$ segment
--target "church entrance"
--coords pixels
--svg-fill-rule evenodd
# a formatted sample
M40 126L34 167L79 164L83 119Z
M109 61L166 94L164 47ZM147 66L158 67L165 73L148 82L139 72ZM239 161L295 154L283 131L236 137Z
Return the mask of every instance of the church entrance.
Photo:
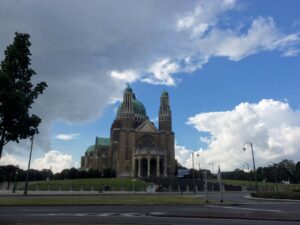
M157 161L155 159L151 159L150 162L150 176L156 176L157 174Z
M141 162L141 175L142 177L146 177L147 175L148 164L148 160L146 159L142 159Z

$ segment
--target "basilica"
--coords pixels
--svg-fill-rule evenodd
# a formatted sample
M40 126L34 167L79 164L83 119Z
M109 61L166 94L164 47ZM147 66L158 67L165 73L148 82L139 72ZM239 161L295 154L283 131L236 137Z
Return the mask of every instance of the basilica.
M158 128L150 121L143 104L137 98L131 87L128 86L124 91L123 100L118 109L117 114L111 126L110 133L110 138L96 137L95 144L88 147L81 159L81 169L96 169L102 171L109 168L115 171L117 177L170 177L175 176L175 162L174 139L174 133L172 130L172 116L169 101L169 95L167 91L163 91L161 95L160 100Z

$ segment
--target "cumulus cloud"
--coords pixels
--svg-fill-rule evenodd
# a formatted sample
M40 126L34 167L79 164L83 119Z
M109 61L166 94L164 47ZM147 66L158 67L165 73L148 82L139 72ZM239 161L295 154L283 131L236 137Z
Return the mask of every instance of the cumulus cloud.
M130 70L126 70L121 72L117 71L111 71L110 73L111 77L113 77L115 79L123 81L130 83L132 83L136 81L139 77L138 72L136 71Z
M170 62L170 60L169 58L165 58L165 59L160 60L151 65L148 71L150 74L150 76L146 78L143 78L142 81L152 84L163 84L171 86L175 85L175 81L173 77L172 78L172 74L177 73L179 69L180 68L178 64L174 62Z
M18 159L15 155L11 154L8 154L5 152L4 151L0 161L0 165L13 165L18 166L18 167L23 169L27 169L27 167L28 165L26 160L22 160L19 156Z
M58 151L52 150L51 150L44 155L44 157L38 158L35 159L33 163L33 168L40 169L42 169L46 167L51 169L54 172L59 172L64 169L73 167L77 164L73 161L72 156L73 155L65 154L64 154Z
M285 158L292 159L296 161L300 161L300 150L299 146L300 134L300 111L292 109L288 103L269 99L264 99L257 103L241 103L230 111L201 113L189 118L187 124L191 125L196 128L199 132L208 132L210 135L210 139L204 139L208 145L207 149L196 151L195 154L199 153L202 161L202 165L208 168L208 163L213 162L226 170L231 170L237 168L241 168L243 162L251 162L251 151L250 146L246 145L247 152L242 151L245 142L249 141L253 143L256 161L259 166L269 164ZM184 159L182 163L189 166L191 165L188 156L191 151L181 146L176 146L177 155Z
M80 135L79 133L74 133L76 134L59 134L55 136L55 139L66 141L68 141L72 140Z
M37 158L31 161L31 168L40 170L43 169L50 169L50 167L53 172L59 172L64 169L78 166L78 163L73 160L72 155L68 154L65 154L59 151L54 150L48 151L50 152L45 153L43 157ZM0 165L16 165L25 170L27 169L28 165L27 159L25 157L21 158L11 154L4 153L3 157L1 158Z

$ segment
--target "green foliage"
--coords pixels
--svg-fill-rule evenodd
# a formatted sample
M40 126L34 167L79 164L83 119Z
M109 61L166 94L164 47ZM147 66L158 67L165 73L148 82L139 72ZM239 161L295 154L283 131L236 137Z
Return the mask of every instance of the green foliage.
M31 44L29 40L29 34L15 33L15 37L13 43L6 48L5 53L5 59L1 62L0 75L0 156L1 158L3 147L4 145L11 141L19 142L20 139L25 139L38 133L38 126L42 120L36 115L29 115L29 110L39 94L42 94L47 85L45 82L41 82L34 85L31 82L32 77L36 74L34 70L30 68L31 62L30 58L31 54L29 48Z
M300 193L298 192L257 192L250 194L254 197L263 198L282 199L287 199L300 200Z

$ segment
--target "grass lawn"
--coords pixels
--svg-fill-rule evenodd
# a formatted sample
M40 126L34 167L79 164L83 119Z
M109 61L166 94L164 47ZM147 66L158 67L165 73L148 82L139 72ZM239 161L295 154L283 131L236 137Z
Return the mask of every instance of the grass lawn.
M119 191L131 191L133 187L133 183L132 179L126 178L93 178L89 179L81 179L59 180L42 181L34 182L29 182L29 190L36 190L38 185L38 190L48 190L48 186L50 190L56 191L61 190L66 191L72 189L73 191L77 191L81 190L88 191L92 189L92 188L97 191L102 187L103 189L107 184L110 188L110 190ZM137 178L135 182L134 180L135 191L145 191L146 187L146 182Z
M120 195L115 195L113 196L24 196L4 197L0 197L0 205L49 205L198 205L204 203L204 200L190 195L183 196L177 195Z

